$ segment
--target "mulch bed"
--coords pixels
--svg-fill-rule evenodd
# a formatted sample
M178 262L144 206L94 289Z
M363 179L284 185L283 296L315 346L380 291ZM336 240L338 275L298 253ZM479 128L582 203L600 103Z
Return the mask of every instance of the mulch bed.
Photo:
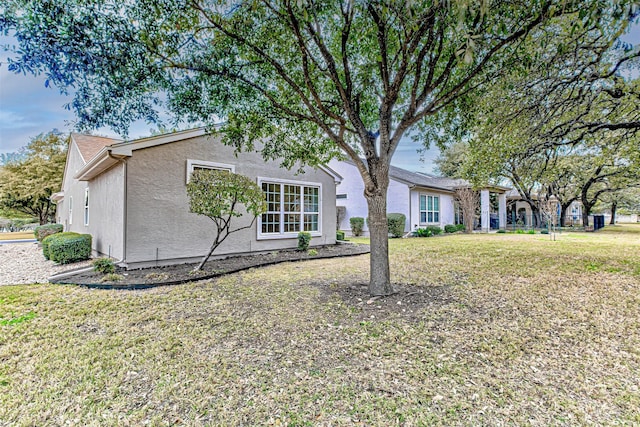
M74 284L101 289L123 289L128 290L149 288L159 286L172 285L208 279L252 268L280 263L360 255L370 253L370 245L343 243L311 248L318 253L312 256L308 251L288 250L280 250L266 253L238 256L212 260L206 263L203 270L196 272L192 271L198 263L156 267L132 270L117 269L116 273L120 279L116 281L110 281L106 275L92 270L71 273L63 277L50 279L50 283L65 284Z

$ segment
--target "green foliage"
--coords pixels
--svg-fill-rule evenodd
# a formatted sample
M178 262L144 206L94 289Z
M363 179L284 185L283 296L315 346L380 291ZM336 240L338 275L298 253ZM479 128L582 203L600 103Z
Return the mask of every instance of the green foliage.
M528 230L526 234L535 234L535 230L533 229L529 229L531 230Z
M465 231L466 227L464 224L457 224L456 227L456 231Z
M60 264L66 264L78 261L90 259L91 253L91 246L92 238L90 234L68 235L62 235L66 233L60 233L50 236L54 239L49 238L48 247L49 256L51 260Z
M201 169L193 171L187 186L187 193L189 197L190 212L206 216L214 222L215 230L215 237L210 249L196 269L201 270L208 259L216 248L232 233L251 227L255 221L256 217L266 211L266 205L264 193L258 185L246 176L235 174L227 171L208 169ZM243 215L239 208L244 205L244 211L252 217L249 224L232 229L232 220Z
M92 261L93 269L95 271L105 274L115 273L116 268L113 260L109 258L104 257L102 258L97 258Z
M444 228L445 233L454 233L460 230L458 228L456 225L451 224L447 224Z
M298 241L297 249L301 251L304 251L308 249L312 237L310 232L302 231L303 232L299 232L297 237Z
M458 141L449 146L445 150L441 150L439 156L434 160L435 168L435 172L443 176L454 178L459 178L463 176L463 170L467 157L469 149L468 143Z
M497 230L497 233L501 234L505 234L506 232L506 230L504 229L501 229Z
M515 234L525 234L525 230L521 229L516 229L515 232Z
M342 231L337 231L336 234L336 240L341 241L345 240L345 233Z
M438 226L427 226L426 229L432 232L430 233L435 236L440 234L444 231Z
M318 255L318 251L315 249L312 249L308 250L308 255L311 256L316 256Z
M57 233L50 235L46 237L42 240L42 249L45 259L50 260L50 244L54 242L59 239L71 236L78 236L81 234L74 232L60 232L62 233Z
M430 237L433 235L432 231L426 228L418 228L414 232L417 237Z
M350 221L351 231L352 231L352 235L357 237L358 236L362 235L363 230L364 226L364 218L360 217L351 217L349 221Z
M45 224L55 214L55 205L51 202L50 197L53 193L61 189L64 166L66 159L66 151L68 138L56 132L51 132L34 137L24 151L24 156L14 161L9 162L0 169L0 207L7 209L12 209L27 215L37 217L41 225Z
M5 319L0 316L0 326L8 326L20 324L32 319L36 317L36 313L32 312L27 313L27 314L19 316L9 318ZM13 312L12 315L13 316Z
M245 210L255 218L267 210L262 189L248 177L222 170L200 169L193 172L187 185L187 192L190 202L190 212L204 215L214 220L229 220L233 217L241 217L242 213L238 209L238 205L244 205Z
M6 0L0 21L0 33L14 34L19 43L9 60L10 71L48 75L47 84L74 89L75 96L70 105L75 110L79 127L96 128L107 125L124 134L134 120L157 121L159 104L165 106L174 119L213 125L222 120L223 141L239 149L254 149L259 142L262 155L292 169L303 164L320 165L344 151L362 172L370 203L385 202L391 160L403 136L410 135L427 146L436 143L440 145L468 137L473 103L483 95L478 91L520 62L547 64L555 53L526 35L541 29L556 31L558 16L569 15L576 31L589 26L609 27L628 17L628 1L614 2L605 8L597 1L535 0L527 2L484 2L462 1L320 2L290 1L253 2L115 1L54 0L29 2L25 13L25 0ZM391 292L388 266L388 251L376 251L372 259L371 292ZM524 41L541 46L535 54L527 51ZM373 240L382 238L381 233L372 233Z
M387 216L387 221L389 233L395 238L401 237L404 233L406 222L406 216L401 213L388 213Z
M40 242L46 237L53 234L60 233L63 231L63 224L47 224L45 225L39 226L35 228L34 233L35 238Z

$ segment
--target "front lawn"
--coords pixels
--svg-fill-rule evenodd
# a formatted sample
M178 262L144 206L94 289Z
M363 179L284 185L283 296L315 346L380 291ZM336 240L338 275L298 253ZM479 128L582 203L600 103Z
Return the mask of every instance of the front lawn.
M208 281L142 291L105 291L58 285L0 286L0 425L380 425L603 425L640 423L640 226L626 225L591 233L563 233L553 242L547 235L481 234L391 240L392 280L404 291L403 298L369 300L362 290L368 275L368 256L290 263L252 270ZM362 298L344 297L362 291Z

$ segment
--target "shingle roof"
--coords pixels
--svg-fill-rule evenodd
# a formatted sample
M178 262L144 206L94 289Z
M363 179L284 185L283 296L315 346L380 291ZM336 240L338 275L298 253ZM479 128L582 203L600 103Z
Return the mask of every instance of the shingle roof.
M121 140L105 137L82 134L73 133L72 138L76 143L86 165L103 147L122 142Z
M391 165L389 173L391 178L402 181L408 184L424 187L452 191L459 187L470 186L469 182L462 179L458 179L442 177L438 177L427 174L413 172Z

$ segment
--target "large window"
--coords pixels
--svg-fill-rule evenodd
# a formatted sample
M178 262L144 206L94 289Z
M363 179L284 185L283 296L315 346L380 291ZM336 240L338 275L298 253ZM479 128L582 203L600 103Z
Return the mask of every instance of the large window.
M261 237L277 237L289 234L296 234L301 231L320 233L320 186L287 182L277 182L264 180L260 183L267 203L267 211L261 216L259 228Z
M439 212L439 196L435 196L420 194L420 223L424 224L429 223L440 223Z
M84 225L87 226L89 225L89 188L85 188L84 207Z

